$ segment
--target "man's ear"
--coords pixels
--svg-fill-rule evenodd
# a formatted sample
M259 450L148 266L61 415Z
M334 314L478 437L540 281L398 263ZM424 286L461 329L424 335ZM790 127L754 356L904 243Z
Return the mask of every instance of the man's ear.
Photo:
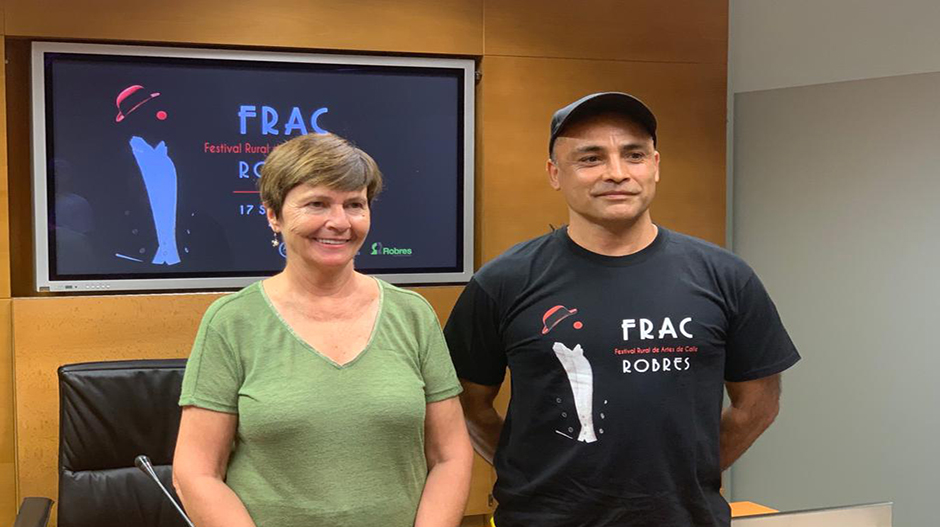
M660 178L660 169L659 171L660 163L660 155L658 151L654 151L654 164L656 172L655 178L655 182L659 184Z
M560 190L560 184L558 176L559 174L559 168L551 158L548 158L546 165L546 169L548 176L550 186L555 190Z

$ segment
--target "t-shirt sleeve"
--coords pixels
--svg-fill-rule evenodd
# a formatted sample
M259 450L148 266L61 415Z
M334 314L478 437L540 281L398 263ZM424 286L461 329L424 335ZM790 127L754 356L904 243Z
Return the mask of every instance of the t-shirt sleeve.
M732 382L742 382L770 376L785 370L800 360L800 356L782 323L773 301L756 275L751 271L749 278L737 293L736 304L729 329L725 370L725 380Z
M462 389L450 359L446 343L441 330L440 324L432 308L428 305L427 344L421 359L421 371L425 386L425 397L427 403L441 401L459 395Z
M482 385L497 386L503 382L507 365L507 360L499 329L499 315L496 303L475 279L471 279L460 296L449 318L444 330L451 356L459 378Z
M179 402L179 406L193 406L221 412L238 414L238 393L243 381L242 367L234 351L219 332L210 323L212 316L207 313L202 322L186 365Z

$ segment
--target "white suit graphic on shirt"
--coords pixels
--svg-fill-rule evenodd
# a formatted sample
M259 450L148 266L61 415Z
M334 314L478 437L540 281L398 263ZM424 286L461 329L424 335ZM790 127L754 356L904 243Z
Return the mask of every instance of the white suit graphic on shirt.
M574 395L575 407L581 427L577 440L582 442L591 443L597 441L595 433L593 418L593 370L585 356L580 344L576 345L574 349L570 349L560 342L554 342L553 351L565 370Z

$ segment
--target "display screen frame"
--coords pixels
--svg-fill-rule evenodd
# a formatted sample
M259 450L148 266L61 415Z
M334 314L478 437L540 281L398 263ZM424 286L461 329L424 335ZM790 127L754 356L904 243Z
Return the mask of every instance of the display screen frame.
M48 158L52 137L53 115L48 111L47 56L66 54L112 57L138 57L154 59L185 59L218 63L253 63L350 66L363 68L390 68L394 71L452 70L458 77L458 154L463 156L458 161L456 214L459 240L455 243L457 258L455 271L414 268L381 271L369 274L398 285L431 285L464 284L472 277L474 256L475 59L458 58L328 54L251 51L43 42L33 42L31 62L32 126L31 142L32 155L34 266L36 291L43 292L170 291L189 290L228 290L240 288L267 276L267 272L250 272L228 277L225 273L205 273L201 276L174 277L174 273L101 277L94 275L57 276L54 271L55 246L50 236L51 214L54 209Z

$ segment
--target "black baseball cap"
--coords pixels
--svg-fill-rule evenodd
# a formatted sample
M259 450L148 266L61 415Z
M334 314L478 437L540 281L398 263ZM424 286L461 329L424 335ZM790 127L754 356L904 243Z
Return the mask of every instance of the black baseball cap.
M586 117L606 113L616 113L621 114L638 123L645 128L652 138L654 145L656 144L656 136L657 122L653 113L642 101L631 95L620 92L603 92L588 95L556 111L551 120L549 152L551 154L555 140L560 136L565 127Z

